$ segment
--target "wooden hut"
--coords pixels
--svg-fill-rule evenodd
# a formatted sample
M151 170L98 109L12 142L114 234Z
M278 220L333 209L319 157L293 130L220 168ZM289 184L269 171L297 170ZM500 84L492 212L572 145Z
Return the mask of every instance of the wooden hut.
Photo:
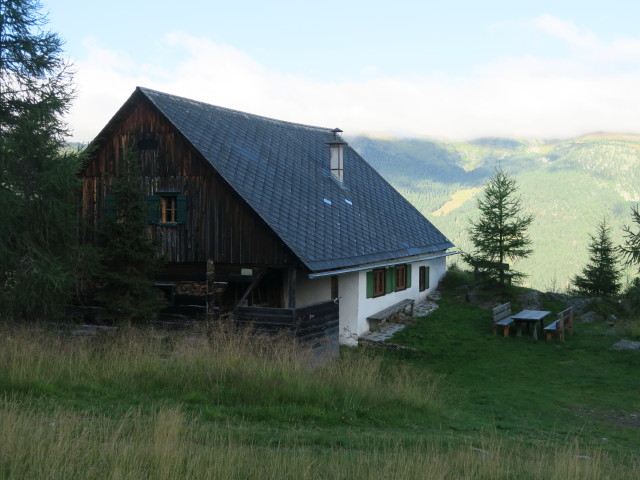
M385 181L371 166L340 137L339 130L297 124L235 111L148 89L139 86L91 144L91 156L81 174L83 214L89 219L89 227L83 233L84 241L95 242L94 232L104 217L109 200L111 179L118 174L124 150L133 149L141 160L144 190L149 208L148 235L158 238L169 263L158 281L175 295L203 296L210 313L234 313L237 319L299 325L306 321L311 330L339 332L343 342L353 344L369 327L367 317L406 298L421 300L434 287L445 269L445 258L452 243Z

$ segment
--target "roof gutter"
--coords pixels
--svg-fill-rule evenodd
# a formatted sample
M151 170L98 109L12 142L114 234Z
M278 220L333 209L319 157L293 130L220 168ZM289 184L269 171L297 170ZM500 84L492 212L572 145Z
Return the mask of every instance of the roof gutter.
M316 273L312 273L307 276L312 279L349 273L399 265L403 264L435 259L454 255L460 253L456 251L444 252L434 255L416 256L418 257L407 258L403 260L397 260L385 262L374 263L345 269L333 270Z

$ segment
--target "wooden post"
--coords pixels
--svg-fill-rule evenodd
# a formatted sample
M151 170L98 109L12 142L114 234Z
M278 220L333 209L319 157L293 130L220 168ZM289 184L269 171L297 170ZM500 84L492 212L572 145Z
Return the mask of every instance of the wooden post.
M206 277L206 317L208 322L213 322L215 319L215 286L214 282L215 278L215 265L212 259L207 260Z
M296 308L296 292L297 270L294 266L288 269L288 297L287 308Z

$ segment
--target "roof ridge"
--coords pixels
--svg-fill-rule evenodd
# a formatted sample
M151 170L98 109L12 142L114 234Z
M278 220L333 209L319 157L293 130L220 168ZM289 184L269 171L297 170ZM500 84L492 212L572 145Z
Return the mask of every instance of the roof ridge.
M278 119L261 115L224 107L210 103L164 92L147 87L137 86L136 89L141 92L152 101L154 100L149 97L148 93L156 94L186 102L217 109L231 114L251 117L257 119L295 127L300 127L308 129L312 129L330 133L333 129L327 127L323 127Z

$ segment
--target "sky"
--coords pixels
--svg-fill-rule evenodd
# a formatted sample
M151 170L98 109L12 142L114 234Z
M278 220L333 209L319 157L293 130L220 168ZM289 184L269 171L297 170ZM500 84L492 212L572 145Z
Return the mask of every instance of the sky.
M346 136L364 134L380 137L412 137L463 140L489 136L539 139L566 138L593 132L640 133L640 2L573 0L504 1L360 0L229 1L179 0L84 2L76 0L41 0L49 21L47 28L64 39L64 53L74 65L77 97L66 119L71 128L73 141L90 142L139 85L229 108L294 122L344 130Z

